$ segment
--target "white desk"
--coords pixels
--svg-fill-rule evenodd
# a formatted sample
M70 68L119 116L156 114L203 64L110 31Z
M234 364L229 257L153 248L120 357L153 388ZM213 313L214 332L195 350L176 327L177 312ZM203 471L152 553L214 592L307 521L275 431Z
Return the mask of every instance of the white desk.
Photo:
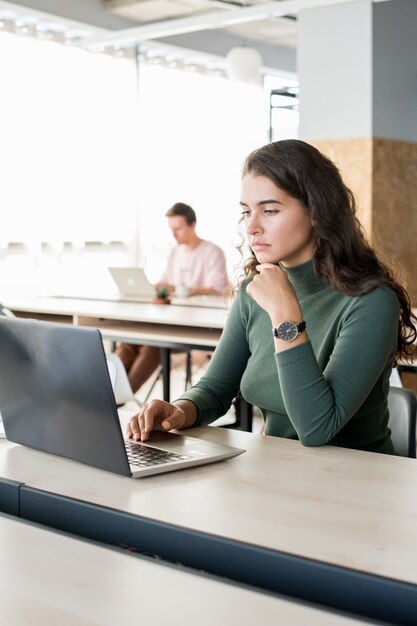
M156 305L151 303L91 300L71 298L27 297L22 298L14 297L5 298L2 304L16 313L51 316L77 324L79 318L98 318L116 321L134 322L202 328L223 329L228 309L205 306L167 305Z
M106 521L106 529L115 527L119 515L126 530L132 524L129 541L150 541L153 550L166 550L162 539L173 537L167 549L175 549L175 542L188 546L187 532L195 542L194 553L216 565L216 550L210 551L211 544L223 554L238 554L241 570L256 568L257 557L272 559L278 554L310 560L317 564L346 568L351 572L409 583L415 593L417 582L416 556L417 552L417 462L413 460L332 447L306 448L294 441L208 427L189 431L194 435L246 448L245 454L225 462L141 480L127 479L0 440L0 476L27 484L19 491L33 504L43 492L57 494L49 513L54 517L54 524L67 524L69 512L65 507L66 499L72 499L79 508L79 523L85 524L84 532L88 532L95 505L111 515ZM317 583L319 592L327 594L327 584L333 589L338 586L330 568L326 573L326 584ZM346 603L357 602L357 594L341 587ZM377 604L390 603L389 594L378 591ZM46 515L44 503L39 499L40 515ZM320 581L320 575L309 575L311 582ZM276 570L274 576L283 576L282 571ZM220 538L220 548L213 540Z
M0 549L2 561L0 576L0 607L2 624L14 626L57 626L91 625L109 626L143 623L148 625L199 626L229 625L252 626L256 617L256 624L275 626L280 623L291 626L354 626L363 622L329 612L191 573L178 568L147 560L73 538L23 522L0 516Z

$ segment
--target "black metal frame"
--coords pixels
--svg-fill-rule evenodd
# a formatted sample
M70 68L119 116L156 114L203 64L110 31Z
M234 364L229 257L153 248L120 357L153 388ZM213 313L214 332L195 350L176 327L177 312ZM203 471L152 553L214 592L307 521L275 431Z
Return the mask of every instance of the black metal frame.
M275 106L271 103L274 95L279 95L296 98L298 96L293 93L288 91L288 90L284 88L282 89L273 89L270 91L269 102L269 133L268 131L269 142L272 142L273 138L273 134L272 115L274 109L294 109L294 105L285 106L279 105L281 106Z

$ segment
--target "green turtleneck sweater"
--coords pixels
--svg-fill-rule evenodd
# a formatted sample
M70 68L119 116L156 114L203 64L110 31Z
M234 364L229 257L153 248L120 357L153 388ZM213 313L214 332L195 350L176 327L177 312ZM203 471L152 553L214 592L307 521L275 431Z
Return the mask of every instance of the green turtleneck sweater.
M232 306L220 342L204 375L197 384L180 397L193 402L197 408L197 425L210 423L226 413L239 390L248 402L259 407L265 419L265 434L300 440L306 446L317 446L327 444L391 454L394 453L387 426L388 417L387 398L393 356L396 349L399 315L399 302L394 293L386 288L379 288L366 295L353 297L342 294L315 276L311 261L288 270L288 276L295 289L307 326L309 341L276 354L269 315L246 294L246 285L241 287Z

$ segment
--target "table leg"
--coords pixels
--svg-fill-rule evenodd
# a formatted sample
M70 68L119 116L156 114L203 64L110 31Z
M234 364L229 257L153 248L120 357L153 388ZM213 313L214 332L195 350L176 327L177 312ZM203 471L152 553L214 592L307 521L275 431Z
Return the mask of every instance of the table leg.
M253 412L253 406L249 403L239 394L234 401L236 420L235 424L233 424L232 428L236 428L248 432L252 432Z
M161 348L161 362L162 366L163 388L163 399L168 402L170 401L170 348Z

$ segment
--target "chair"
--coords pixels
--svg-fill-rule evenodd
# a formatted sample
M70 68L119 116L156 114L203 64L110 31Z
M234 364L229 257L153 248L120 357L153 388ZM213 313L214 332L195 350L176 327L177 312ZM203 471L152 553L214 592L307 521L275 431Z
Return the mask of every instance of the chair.
M116 404L119 405L124 404L129 401L132 401L141 406L132 389L124 366L120 358L115 353L107 353L106 358L110 377L115 397Z
M0 303L0 316L3 316L14 317L14 314ZM1 413L0 414L0 438L5 438L5 434L2 420Z
M399 387L403 387L402 381L401 380L400 373L397 367L394 367L391 373L389 382L390 386Z
M131 387L126 370L120 358L114 352L110 352L106 354L108 368L117 406L133 400L140 408L148 400L157 382L161 380L163 371L160 365L144 400L141 402L135 395ZM187 352L185 389L191 384L191 359L190 352Z
M388 426L391 430L391 437L395 451L398 455L411 458L416 458L416 420L417 400L415 394L409 389L391 386L389 390L388 399L389 419Z
M2 316L15 317L12 311L5 307L0 303L0 316Z

